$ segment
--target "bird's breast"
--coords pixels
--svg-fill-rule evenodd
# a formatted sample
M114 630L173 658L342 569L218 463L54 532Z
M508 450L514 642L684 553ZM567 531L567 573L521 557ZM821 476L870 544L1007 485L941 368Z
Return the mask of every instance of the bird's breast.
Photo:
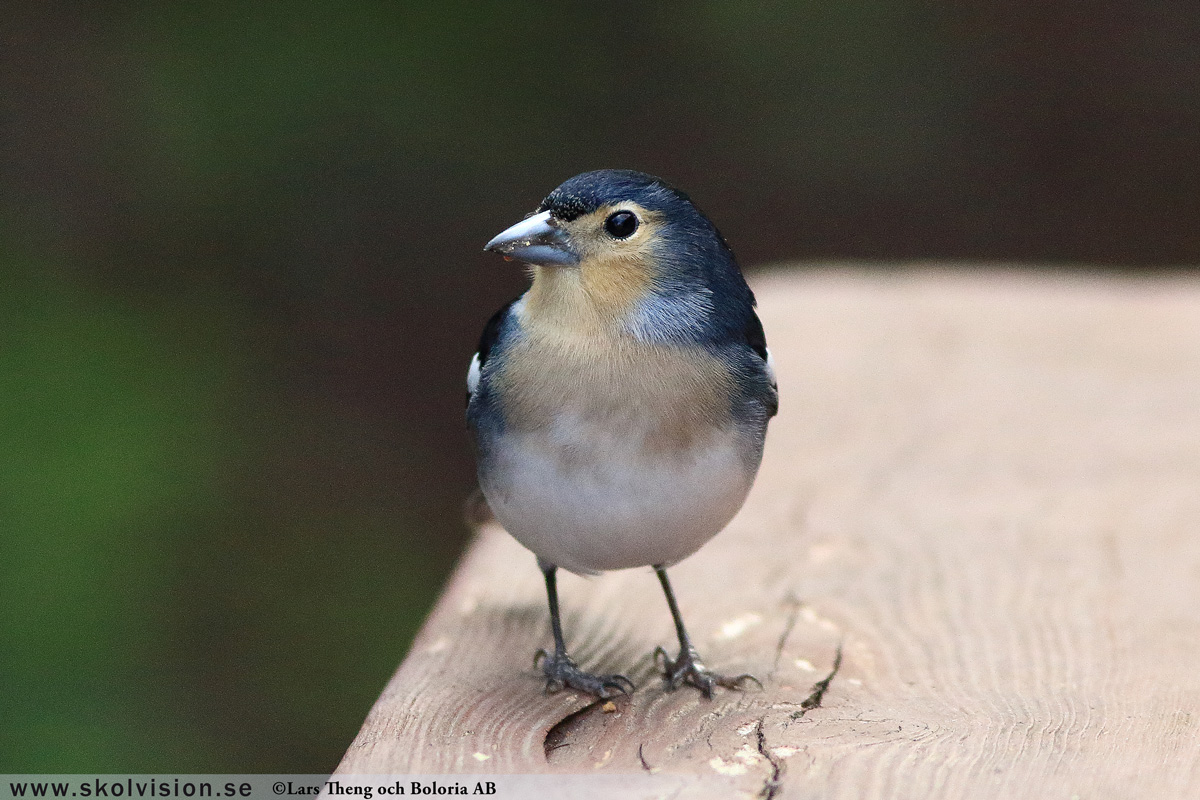
M496 381L507 430L515 432L542 432L565 448L564 458L611 443L618 443L623 451L640 453L648 457L665 456L687 450L714 433L730 429L732 377L726 365L702 347L665 347L648 345L628 338L611 342L528 336L509 351Z
M702 348L670 348L627 341L610 342L526 336L506 349L501 368L491 375L504 423L479 435L498 437L481 449L480 484L497 517L514 537L548 562L582 573L652 564L671 564L689 555L719 531L741 507L757 467L760 450L731 417L732 375L723 362Z

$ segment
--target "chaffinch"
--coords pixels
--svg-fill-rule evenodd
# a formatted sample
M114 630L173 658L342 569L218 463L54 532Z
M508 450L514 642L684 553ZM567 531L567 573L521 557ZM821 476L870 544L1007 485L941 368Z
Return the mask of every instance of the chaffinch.
M657 177L629 170L601 170L577 175L556 188L531 215L492 239L484 249L530 265L531 287L489 319L469 369L467 417L477 456L479 487L500 524L535 555L545 578L555 650L538 652L548 691L568 687L602 697L634 690L626 676L587 674L567 656L557 601L556 568L583 574L645 566L655 569L674 620L681 652L673 659L660 646L654 654L670 689L687 682L711 697L715 685L735 689L753 676L722 676L704 667L687 633L665 570L696 551L726 526L743 503L759 468L768 421L778 411L777 383L754 298L724 237L686 195Z

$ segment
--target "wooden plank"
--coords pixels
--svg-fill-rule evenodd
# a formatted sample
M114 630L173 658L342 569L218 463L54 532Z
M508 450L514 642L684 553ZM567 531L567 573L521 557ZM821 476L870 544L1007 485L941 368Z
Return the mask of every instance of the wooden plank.
M1200 797L1200 281L1193 278L1043 277L1021 272L923 271L880 273L830 270L768 275L755 283L780 377L783 410L772 426L763 468L747 506L722 535L672 572L681 606L708 664L762 677L765 691L721 692L710 702L689 688L667 693L653 673L650 652L674 644L667 609L650 570L560 580L569 646L586 668L629 673L640 688L611 709L570 692L545 696L531 654L550 642L543 590L533 557L495 526L481 531L414 645L344 757L339 773L679 773L689 777L687 797L773 796L792 798ZM813 686L832 673L839 648L843 658L818 705Z

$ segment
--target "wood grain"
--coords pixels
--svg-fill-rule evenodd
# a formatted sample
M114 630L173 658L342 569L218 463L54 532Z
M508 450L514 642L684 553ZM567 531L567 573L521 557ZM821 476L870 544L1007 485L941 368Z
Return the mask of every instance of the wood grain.
M339 773L675 773L686 776L679 797L896 798L1200 798L1200 281L1194 278L1042 277L1017 271L918 270L891 272L812 269L762 276L755 285L781 383L781 415L772 423L763 470L744 510L718 538L672 572L680 604L708 664L725 671L756 673L765 691L721 692L710 702L693 690L664 691L648 655L658 643L674 647L669 613L649 569L560 580L569 646L584 666L603 671L626 671L640 688L611 709L569 692L546 697L531 661L534 649L550 644L545 600L534 558L497 527L483 528L406 658L345 755ZM813 686L832 673L838 652L842 660L818 704Z

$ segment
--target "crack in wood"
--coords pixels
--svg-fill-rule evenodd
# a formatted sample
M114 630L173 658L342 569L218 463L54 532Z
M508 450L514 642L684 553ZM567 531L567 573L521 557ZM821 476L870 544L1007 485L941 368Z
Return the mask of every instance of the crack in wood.
M653 774L655 771L648 763L645 758L643 752L644 743L639 743L638 752L638 757L643 769L649 773Z
M776 673L786 644L797 622L802 605L801 600L790 590L785 597L783 603L790 608L784 629L777 643L772 667L768 675L768 680L772 680Z
M782 788L783 763L771 755L766 746L766 740L764 728L765 718L758 718L756 729L757 751L768 763L771 769L758 796L764 800L773 800Z
M548 729L544 738L543 747L545 757L548 763L553 752L570 744L566 739L582 722L585 717L605 703L606 699L598 699L568 714Z
M821 701L829 688L830 683L841 668L841 645L839 641L838 650L833 658L833 667L825 677L812 684L812 691L809 696L804 698L804 702L800 704L799 716L803 716L813 709L821 708Z

